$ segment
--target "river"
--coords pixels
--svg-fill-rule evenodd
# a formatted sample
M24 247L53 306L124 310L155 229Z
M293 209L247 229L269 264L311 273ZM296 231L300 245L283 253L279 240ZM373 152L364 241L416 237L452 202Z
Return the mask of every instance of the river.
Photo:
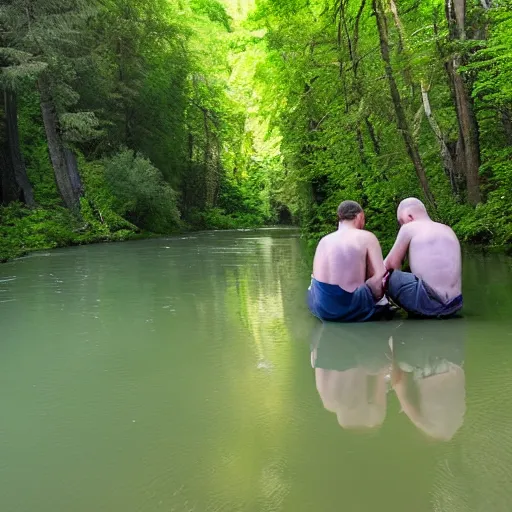
M0 266L0 511L5 512L238 512L336 512L509 511L512 501L512 272L510 260L499 256L466 255L464 262L465 318L451 321L397 321L352 325L323 325L308 314L304 300L311 270L296 230L275 230L212 232L163 239L62 249L34 255Z

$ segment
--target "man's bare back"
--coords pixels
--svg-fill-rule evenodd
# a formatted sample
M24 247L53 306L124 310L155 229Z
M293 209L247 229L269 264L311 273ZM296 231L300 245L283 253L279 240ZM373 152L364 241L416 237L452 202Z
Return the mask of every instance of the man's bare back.
M443 224L432 221L425 212L425 215L419 215L411 221L403 223L394 246L385 260L386 269L400 269L407 254L412 273L429 285L445 302L461 295L461 253L459 241L451 228Z
M336 232L329 234L320 241L315 256L313 268L313 277L319 281L329 284L337 285L348 292L352 292L366 282L367 277L367 262L370 262L370 252L377 266L379 265L378 254L380 247L377 239L372 233L359 229L341 228Z
M349 226L340 225L338 231L325 236L318 245L313 264L313 277L318 281L339 286L344 290L351 293L366 282L370 287L374 296L380 298L383 294L381 284L385 271L382 254L379 242L373 233Z
M452 229L445 225L430 221L418 221L407 225L410 237L409 252L409 259L411 270L415 275L424 281L439 294L442 299L449 300L461 294L461 253L459 241Z

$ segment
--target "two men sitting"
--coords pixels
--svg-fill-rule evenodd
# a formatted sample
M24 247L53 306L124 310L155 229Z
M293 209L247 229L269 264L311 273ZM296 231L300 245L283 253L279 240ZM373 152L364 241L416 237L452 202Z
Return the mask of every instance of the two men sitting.
M452 229L445 225L431 220L422 202L414 197L401 202L397 211L398 221L401 227L394 245L387 257L383 259L381 247L374 234L364 230L365 222L364 210L354 201L343 201L338 208L339 230L322 238L316 250L311 284L308 290L308 305L312 313L322 320L339 321L366 321L376 317L389 306L385 294L395 303L409 313L416 316L439 318L452 316L462 308L461 281L461 253L459 241ZM411 272L401 272L402 264L407 256Z

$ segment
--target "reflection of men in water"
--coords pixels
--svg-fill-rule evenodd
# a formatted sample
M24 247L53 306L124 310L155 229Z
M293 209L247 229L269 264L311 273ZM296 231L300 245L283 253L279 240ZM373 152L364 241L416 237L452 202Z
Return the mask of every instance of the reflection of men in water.
M400 324L370 323L348 325L325 322L316 330L312 345L311 361L315 371L316 387L326 410L336 413L339 425L345 428L377 428L385 420L389 373L391 373L391 384L404 412L415 426L431 438L444 441L450 440L462 425L465 412L465 376L463 368L465 323L463 319L457 319L447 322L406 321ZM393 326L393 334L388 345L389 332L384 331L385 325Z
M409 198L401 202L398 208L397 217L401 227L395 244L385 260L386 269L393 271L389 279L387 291L390 298L408 312L427 317L451 316L462 308L461 281L461 254L459 241L450 227L431 220L422 202L415 198ZM400 271L407 253L412 274Z
M387 389L386 376L389 371L390 361L389 348L379 324L360 324L350 326L326 322L320 327L312 351L312 365L315 369L316 386L324 406L329 412L334 412L341 427L350 429L379 427L383 423L386 413L386 395Z
M370 232L364 230L365 222L364 212L359 204L353 201L343 201L338 208L339 227L337 231L322 238L316 250L313 268L313 277L308 293L308 305L313 314L323 320L354 321L364 321L370 319L377 311L376 302L382 298L383 294L382 280L386 271L383 263L382 252L377 238Z
M430 437L445 441L450 440L462 425L465 412L465 377L463 365L464 321L459 319L448 322L432 322L410 321L405 322L396 329L391 341L393 356L392 385L404 412L414 425Z

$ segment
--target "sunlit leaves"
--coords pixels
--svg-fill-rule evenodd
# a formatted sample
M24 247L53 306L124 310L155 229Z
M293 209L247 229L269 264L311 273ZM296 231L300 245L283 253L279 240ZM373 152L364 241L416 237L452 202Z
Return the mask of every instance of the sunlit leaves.
M360 200L370 212L379 212L379 216L369 215L370 226L389 237L394 228L394 208L400 198L418 194L417 184L399 133L395 128L395 116L379 52L379 42L370 2L355 0L321 0L284 2L260 0L255 18L266 31L268 57L256 76L264 85L263 108L282 136L281 150L286 170L284 178L288 188L303 196L302 206L309 231L318 234L324 233L326 224L332 227L332 213L338 200L351 198ZM510 124L512 69L510 11L509 0L484 12L480 4L468 4L468 38L463 41L450 41L443 0L424 2L401 0L384 3L388 25L392 67L409 122L415 127L416 137L429 179L438 198L443 198L438 213L446 221L459 221L462 209L444 207L453 202L435 138L422 110L420 83L427 87L436 120L452 150L456 151L458 124L445 67L446 62L456 54L471 55L470 63L461 70L470 83L478 105L484 104L494 112L477 111L485 137L488 129L501 130L498 115ZM504 168L511 169L501 164L486 172L489 177L499 169L500 180L492 182L492 187L504 187Z

